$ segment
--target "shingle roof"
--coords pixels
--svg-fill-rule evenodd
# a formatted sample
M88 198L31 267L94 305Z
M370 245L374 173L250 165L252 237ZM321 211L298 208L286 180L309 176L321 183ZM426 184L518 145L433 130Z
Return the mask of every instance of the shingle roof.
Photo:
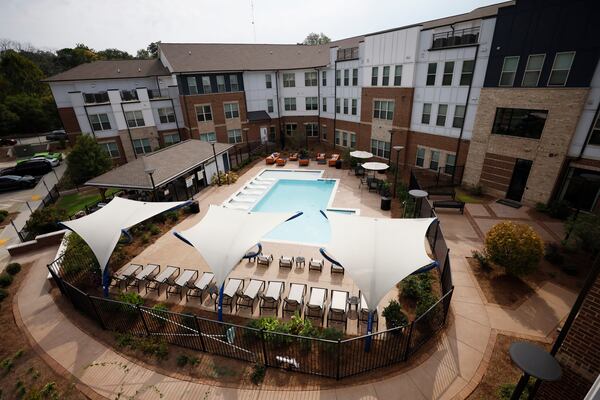
M170 146L134 160L116 168L88 181L85 185L104 187L113 187L152 190L152 184L149 176L145 171L149 169L154 169L153 177L156 187L168 182L207 161L214 157L211 143L194 139L190 139ZM234 146L230 144L216 143L215 148L217 155Z
M98 61L82 64L73 68L42 80L47 82L85 80L88 79L107 79L130 78L136 78L152 76L158 76L171 75L168 71L157 58L150 60L110 60Z
M248 111L247 114L247 119L250 121L258 121L271 120L270 116L269 115L266 111L262 110L258 111Z

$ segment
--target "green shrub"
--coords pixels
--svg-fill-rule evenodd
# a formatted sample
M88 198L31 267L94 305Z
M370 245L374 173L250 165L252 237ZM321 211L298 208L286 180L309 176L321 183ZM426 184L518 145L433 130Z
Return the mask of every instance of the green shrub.
M0 288L0 303L3 300L7 297L8 297L8 291L6 289L2 288Z
M567 245L572 246L576 249L579 249L596 255L600 250L600 215L580 213L576 218L574 217L570 218L565 224L567 232L570 232L569 241Z
M549 262L554 265L562 265L564 262L564 258L560 252L560 249L558 245L554 243L548 243L546 246L545 251L544 258Z
M129 333L117 333L115 339L118 347L128 347L134 345L135 341L135 338Z
M539 212L545 213L554 218L565 220L570 216L571 212L571 208L569 203L563 200L559 201L552 201L547 204L541 203L536 203L535 209Z
M489 261L485 254L476 250L472 250L472 256L478 263L481 268L486 269L491 269L491 266Z
M146 244L149 243L150 239L150 233L148 232L146 232L142 235L141 240L142 244Z
M161 231L159 227L154 224L151 224L149 227L149 231L152 235L156 235L160 233Z
M402 295L409 298L416 300L422 296L426 293L430 292L432 287L432 279L430 273L419 273L421 274L411 275L404 279L401 284Z
M336 341L343 339L344 335L342 331L334 328L328 327L323 329L322 329L320 333L319 334L319 338L327 340Z
M487 256L492 261L500 266L504 267L507 274L515 276L520 276L528 274L538 267L543 254L543 241L533 228L524 224L517 224L510 221L506 221L497 224L490 229L485 238L485 251Z
M6 218L8 215L9 214L7 210L0 210L0 222L3 222Z
M432 306L436 304L438 300L436 296L431 293L428 293L423 296L417 301L416 310L416 316L418 317L426 313ZM431 310L434 311L436 310Z
M0 274L0 287L2 288L7 287L11 285L13 281L13 276L8 274L5 272L4 272Z
M140 306L144 304L144 300L138 293L134 292L120 292L117 297L117 301L118 300L122 302L136 306Z
M18 263L9 263L6 268L6 272L11 275L16 275L21 269L21 265Z
M165 340L161 338L153 337L147 338L139 338L136 347L140 349L144 354L153 356L160 360L167 358L168 354L168 346Z
M174 222L178 220L179 218L179 213L176 211L169 211L164 214L167 218L169 220Z
M39 235L56 231L63 229L57 224L61 221L68 219L67 212L54 206L49 206L35 210L30 216L25 225L25 229L33 235Z
M469 187L468 188L467 190L471 195L476 196L482 196L484 193L484 189L482 185L473 185Z
M291 317L290 322L287 322L288 328L289 333L294 335L310 337L316 334L316 331L309 319L302 319L297 312Z
M263 382L266 373L266 369L265 365L258 363L254 365L253 370L251 376L251 380L253 384L258 385Z
M161 224L166 222L167 220L167 216L164 212L153 217L152 220L153 222Z
M408 323L408 319L402 310L402 306L399 302L395 300L391 300L388 305L384 308L382 312L382 316L386 318L386 325L387 329L390 329L407 325Z
M187 355L183 354L177 357L176 362L177 366L181 368L186 366L187 365L189 361L189 357Z

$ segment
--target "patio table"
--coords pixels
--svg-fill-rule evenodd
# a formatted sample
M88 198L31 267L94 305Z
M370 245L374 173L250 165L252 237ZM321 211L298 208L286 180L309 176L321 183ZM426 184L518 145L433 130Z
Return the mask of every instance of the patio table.
M305 267L305 257L299 256L295 258L296 268L300 267L300 264L303 267Z

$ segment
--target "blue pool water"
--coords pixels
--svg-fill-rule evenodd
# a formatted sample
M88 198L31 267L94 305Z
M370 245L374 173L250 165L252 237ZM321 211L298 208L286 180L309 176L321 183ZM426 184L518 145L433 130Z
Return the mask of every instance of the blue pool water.
M335 184L335 180L297 180L279 179L263 198L254 206L252 211L265 212L290 212L303 211L302 215L279 226L264 237L267 239L314 244L322 244L328 242L330 237L330 230L328 222L319 210L326 210Z

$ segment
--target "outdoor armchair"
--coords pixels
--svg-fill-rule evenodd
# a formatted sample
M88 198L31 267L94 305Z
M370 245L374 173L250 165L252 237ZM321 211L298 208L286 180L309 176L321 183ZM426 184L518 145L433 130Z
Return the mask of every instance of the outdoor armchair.
M180 274L180 268L173 266L167 266L166 268L152 279L147 280L145 287L146 293L149 291L157 291L157 295L160 296L160 287L164 284L171 284L172 280Z
M272 254L268 256L261 254L260 253L257 257L257 265L263 265L268 267L271 263L273 260L273 256Z
M310 296L305 308L305 318L314 319L318 319L322 323L323 321L324 313L328 290L324 288L315 287L311 287Z
M311 270L315 270L322 271L323 266L324 264L324 260L320 259L315 259L311 258L311 259L309 262L309 271Z
M292 269L294 261L294 257L282 256L281 256L279 260L279 267L281 268L283 267Z
M120 272L113 275L110 286L114 286L119 288L119 291L121 288L121 283L125 283L126 288L130 279L144 267L139 264L131 264Z

